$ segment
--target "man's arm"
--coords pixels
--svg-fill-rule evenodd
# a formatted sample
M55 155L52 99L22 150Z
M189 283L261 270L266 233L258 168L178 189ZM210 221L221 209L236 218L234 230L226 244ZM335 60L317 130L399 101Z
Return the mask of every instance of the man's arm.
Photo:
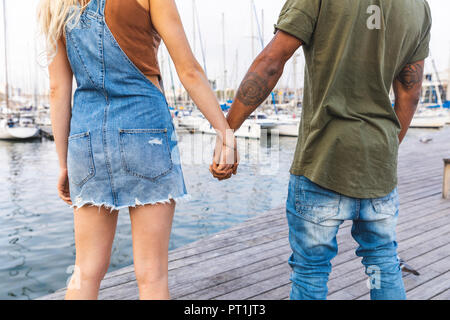
M285 64L302 44L300 40L293 36L285 32L278 30L273 39L255 60L251 66L240 86L236 97L228 114L227 119L231 129L237 130L255 109L263 103L272 91L275 86L282 75Z
M418 106L420 100L424 70L424 60L409 64L407 64L394 81L393 86L395 97L395 111L401 124L401 131L399 135L399 141L402 142L405 137Z

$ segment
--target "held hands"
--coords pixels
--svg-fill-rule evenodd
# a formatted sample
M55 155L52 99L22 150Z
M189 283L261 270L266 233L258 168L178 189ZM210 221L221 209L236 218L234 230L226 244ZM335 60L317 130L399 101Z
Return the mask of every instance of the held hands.
M213 162L210 167L210 171L213 176L220 181L229 179L233 175L237 175L237 169L239 165L239 155L237 149L237 143L236 139L232 130L226 130L225 134L218 132L216 141L216 145L214 151Z

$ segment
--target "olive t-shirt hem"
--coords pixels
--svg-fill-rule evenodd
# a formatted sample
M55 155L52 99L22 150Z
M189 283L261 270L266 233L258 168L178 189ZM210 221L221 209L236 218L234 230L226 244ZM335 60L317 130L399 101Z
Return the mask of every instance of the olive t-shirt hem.
M360 199L375 199L384 197L390 194L398 186L397 180L388 188L376 190L372 190L364 189L362 193L357 192L355 189L349 189L345 187L334 184L330 184L327 180L323 179L319 176L314 175L314 174L306 169L300 169L295 167L290 169L290 174L298 176L304 176L314 183L318 185L323 188L330 190L342 195L353 198Z

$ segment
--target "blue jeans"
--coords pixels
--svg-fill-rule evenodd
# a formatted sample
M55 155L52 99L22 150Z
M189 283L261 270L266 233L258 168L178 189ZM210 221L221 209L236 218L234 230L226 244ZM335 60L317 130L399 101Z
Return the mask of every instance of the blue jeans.
M289 193L287 203L287 217L289 225L289 239L293 253L289 259L289 263L293 271L291 277L292 287L290 296L291 300L325 300L328 292L327 284L332 267L331 260L337 255L338 249L336 236L340 226L345 220L353 220L352 235L359 245L356 251L357 256L362 257L362 262L366 269L366 273L369 277L370 296L372 300L405 300L406 296L398 256L395 229L398 217L399 205L397 187L392 193L385 197L376 199L358 199L347 197L321 187L302 176L291 175L289 186Z

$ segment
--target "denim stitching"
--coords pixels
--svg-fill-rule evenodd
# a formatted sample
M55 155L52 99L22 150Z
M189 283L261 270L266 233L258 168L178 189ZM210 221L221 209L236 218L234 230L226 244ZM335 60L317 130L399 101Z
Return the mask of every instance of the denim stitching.
M102 20L102 16L98 15L98 14L87 9L83 12L85 13L87 17L94 19L98 21L101 21Z
M96 172L92 149L91 139L90 132L85 132L87 133L82 133L74 135L70 137L69 136L69 141L73 141L78 139L87 138L88 155L89 163L89 173L80 183L74 182L76 186L80 187L80 188L85 184L92 178L94 177Z
M102 138L103 146L104 150L105 162L107 168L108 174L110 181L111 192L113 196L113 201L116 206L118 204L117 197L116 193L114 189L114 182L112 170L110 161L108 155L108 145L106 139L107 132L106 128L107 122L107 116L109 107L109 103L107 103L104 110L104 114L102 130Z
M306 194L305 190L300 183L301 177L296 177L295 191L296 189L295 209L299 215L305 219L314 223L320 223L332 217L338 216L340 212L340 205L342 201L342 196L336 193L334 194L338 197L337 205L327 206L320 205L302 204L304 199L306 199ZM330 208L330 214L327 214L320 218L316 215L304 211L309 211L316 208L321 209ZM302 199L299 199L300 194L302 197Z
M121 162L124 170L128 173L134 176L152 181L153 182L162 177L167 175L172 171L174 166L173 161L170 150L169 142L168 138L167 129L119 129L120 140L119 142L121 157ZM155 177L151 177L145 176L134 171L130 169L126 160L124 147L123 134L138 134L140 133L162 133L165 138L166 142L166 146L168 155L169 168L165 171Z
M100 59L102 62L102 68L100 78L101 76L100 81L102 85L103 92L105 96L106 100L108 100L108 97L105 88L105 71L104 50L104 28L102 27L100 28L99 29L99 44L98 42L99 48Z
M90 134L87 132L84 133L74 134L68 137L68 140L71 141L79 138L88 136Z
M80 62L83 67L88 78L92 84L95 88L100 89L95 83L90 74L86 65L81 57L79 48L76 42L73 38L73 37L70 32L68 35L69 39L73 44L76 50L78 58L79 58Z

